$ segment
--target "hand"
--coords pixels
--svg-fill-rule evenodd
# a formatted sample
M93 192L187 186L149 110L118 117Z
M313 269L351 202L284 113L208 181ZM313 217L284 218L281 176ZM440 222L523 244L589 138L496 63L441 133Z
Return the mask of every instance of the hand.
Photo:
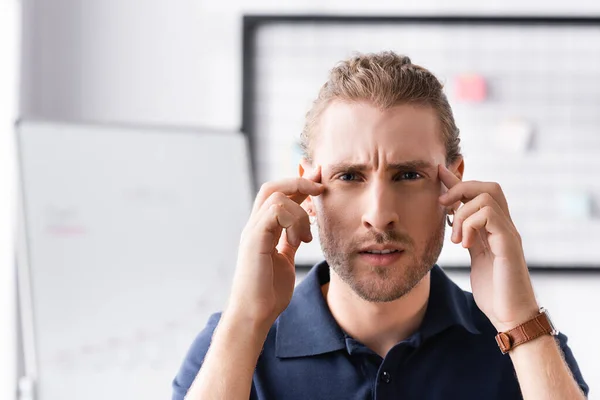
M440 203L448 207L460 202L464 203L454 215L451 242L459 244L468 249L471 257L471 286L476 303L490 320L499 332L510 330L535 316L539 310L533 290L523 251L521 238L511 219L506 199L500 186L496 183L471 181L463 182L444 166L439 164L439 177L449 191L440 197Z
M312 239L308 214L300 205L309 195L318 196L323 192L324 186L320 183L321 175L320 169L316 168L308 178L298 178L266 183L261 188L256 198L251 215L241 237L236 270L226 315L235 315L262 327L268 329L276 319L288 306L292 296L295 282L295 266L294 257L301 242L309 243Z

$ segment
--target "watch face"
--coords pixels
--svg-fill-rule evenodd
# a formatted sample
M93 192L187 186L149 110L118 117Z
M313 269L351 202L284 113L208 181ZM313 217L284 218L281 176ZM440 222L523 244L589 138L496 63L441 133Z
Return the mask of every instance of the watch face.
M540 310L540 312L545 314L550 326L552 330L551 335L555 336L559 334L559 332L556 328L553 322L549 313L546 309L542 307Z

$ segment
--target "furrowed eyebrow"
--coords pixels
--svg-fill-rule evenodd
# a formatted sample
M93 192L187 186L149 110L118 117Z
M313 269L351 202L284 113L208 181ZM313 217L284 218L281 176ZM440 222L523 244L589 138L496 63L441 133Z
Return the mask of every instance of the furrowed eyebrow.
M428 161L420 160L415 160L401 163L391 164L389 165L388 169L393 170L407 171L408 170L421 170L432 169L436 167Z
M412 160L407 162L388 164L388 170L408 171L429 169L433 169L434 167L430 162L422 160ZM352 171L361 172L370 168L365 164L338 163L331 166L331 170L334 172L348 171Z

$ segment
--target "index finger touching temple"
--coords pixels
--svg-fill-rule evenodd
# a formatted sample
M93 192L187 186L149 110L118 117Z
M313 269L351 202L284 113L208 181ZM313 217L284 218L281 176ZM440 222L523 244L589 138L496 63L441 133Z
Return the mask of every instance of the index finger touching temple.
M440 179L447 189L451 189L453 187L457 184L461 182L461 180L455 175L443 164L439 164L438 166L438 170Z
M317 183L321 183L321 166L316 164L315 164L312 170L308 171L304 174L303 178L310 180Z

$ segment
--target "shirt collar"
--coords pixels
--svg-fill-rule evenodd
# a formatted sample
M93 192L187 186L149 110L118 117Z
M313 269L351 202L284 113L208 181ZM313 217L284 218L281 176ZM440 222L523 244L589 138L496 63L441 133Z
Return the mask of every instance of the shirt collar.
M329 265L324 261L313 267L304 279L295 289L291 302L284 312L279 316L276 329L276 355L281 358L311 356L340 350L345 348L344 334L333 317L322 294L321 286L329 281Z
M473 334L481 334L476 325L474 316L479 312L476 306L471 293L464 291L451 280L439 266L435 265L431 271L431 286L427 309L421 326L419 330L423 339L427 339L453 326L459 326Z
M283 358L311 356L346 349L345 335L333 317L321 292L321 286L329 281L329 265L324 261L315 265L304 279L296 288L290 304L277 320L276 333L276 357ZM476 334L480 333L473 320L472 297L470 293L464 292L448 278L441 268L435 265L431 272L431 287L429 300L426 313L423 322L419 331L422 339L427 339L455 325L461 326L470 333Z

